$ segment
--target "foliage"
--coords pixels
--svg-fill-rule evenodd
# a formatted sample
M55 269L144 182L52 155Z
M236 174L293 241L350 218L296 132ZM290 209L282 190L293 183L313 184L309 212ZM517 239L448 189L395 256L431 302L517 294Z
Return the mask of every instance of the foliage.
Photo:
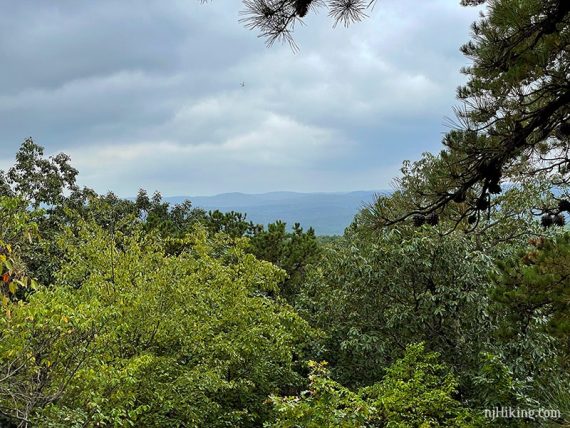
M570 234L566 233L552 240L539 239L534 241L532 246L515 258L500 263L500 273L497 278L497 286L494 292L494 296L505 308L509 310L506 329L507 333L514 334L519 331L526 332L532 327L534 320L544 318L543 327L546 331L559 339L561 344L561 349L566 350L566 358L570 355L570 295Z
M488 352L481 352L480 365L479 370L473 378L473 383L479 394L480 402L484 403L486 408L502 407L508 405L514 406L523 404L527 406L533 404L525 393L527 388L525 383L517 379L515 374L511 368L497 356Z
M278 221L268 225L267 230L261 229L251 237L251 252L259 259L269 261L287 272L287 276L280 287L280 294L290 302L294 302L297 294L305 278L308 265L316 261L320 250L314 231L311 227L305 232L299 223L294 224L292 232L287 232L285 223Z
M0 196L0 295L2 306L9 317L8 301L22 298L25 291L30 290L36 287L36 281L30 278L28 274L28 269L22 259L22 253L26 252L38 234L37 219L41 215L41 211L27 211L24 203L21 199Z
M116 242L102 229L92 224L81 224L61 239L65 260L54 287L40 289L25 302L11 304L12 317L2 317L3 333L0 343L0 365L9 371L0 386L0 409L18 420L42 421L43 426L125 425L152 426L256 426L270 411L264 401L269 394L295 389L301 380L295 371L295 361L301 354L310 329L290 308L266 297L266 291L275 289L285 273L266 262L259 261L245 252L246 241L219 236L209 239L202 228L186 238L192 242L191 248L177 256L165 256L161 240L155 235L138 232L131 236L116 235Z
M34 143L32 139L28 138L24 142L16 155L16 164L8 170L6 174L0 172L0 188L3 196L19 196L36 207L42 204L53 205L61 202L65 191L76 189L75 181L78 171L69 165L70 157L62 153L49 158L44 158L44 148Z
M0 423L24 426L176 426L375 427L479 426L485 423L474 414L493 406L551 407L568 412L570 317L569 275L570 235L561 233L570 209L569 189L570 95L568 60L570 41L570 3L554 0L462 0L465 5L486 4L487 10L472 27L473 38L462 50L472 60L466 84L459 89L458 124L443 138L444 149L438 155L426 154L416 163L405 162L394 194L383 196L359 214L343 238L318 241L313 230L276 222L265 227L248 222L244 213L198 210L188 201L172 206L156 191L151 197L142 188L134 201L76 186L77 173L66 154L45 158L43 148L27 138L16 156L16 164L0 176L0 419ZM351 0L245 0L245 24L272 42L280 38L290 41L293 27L311 11L325 5L336 23L360 20L371 3ZM311 362L308 391L303 370L307 358L329 361L331 367ZM38 277L46 286L34 286L29 277Z
M505 324L510 326L505 306L489 296L493 290L492 273L497 271L496 260L512 258L522 246L511 243L500 246L458 233L441 235L437 228L426 225L420 228L401 226L390 231L368 235L360 233L345 236L344 240L323 250L323 256L310 271L297 303L298 311L313 324L326 332L319 357L330 361L332 373L335 379L350 387L373 384L382 378L385 368L400 357L408 344L423 341L428 349L441 353L443 360L457 372L462 401L475 408L488 408L492 406L534 406L545 400L539 385L552 376L561 376L563 370L560 365L560 346L544 329L539 318L533 319L525 334L505 335L503 329Z
M472 27L473 38L461 49L473 62L463 70L468 76L468 82L457 90L461 105L457 109L458 123L452 124L454 129L443 138L444 150L430 160L428 175L419 186L413 186L412 209L406 213L389 214L382 223L391 225L419 213L424 214L441 211L446 207L459 208L456 216L460 219L472 216L478 217L487 210L492 195L499 194L506 183L523 183L538 176L546 177L551 187L569 184L568 154L570 137L570 123L568 75L570 32L570 3L558 0L473 0L463 4L487 4L487 10ZM558 210L557 204L546 207L545 212Z
M567 371L564 373L552 373L539 387L540 396L544 404L543 407L549 406L550 408L557 409L561 412L562 420L558 422L562 426L566 426L570 425L570 376Z
M196 224L203 224L211 235L222 232L236 238L246 236L251 238L250 251L260 259L272 262L286 271L288 275L281 284L280 294L292 301L304 276L306 266L314 260L318 252L318 246L314 230L303 231L299 224L295 224L292 231L287 231L284 223L278 221L265 227L246 221L246 215L238 212L206 211L193 207L189 199L173 206L162 199L161 193L155 192L150 198L144 189L140 189L135 200L121 198L110 192L105 195L99 195L91 189L75 187L75 171L68 163L69 158L65 153L49 159L43 158L43 148L26 139L18 152L16 164L9 169L9 176L17 177L18 181L9 181L24 198L18 206L19 216L26 211L26 202L33 205L48 204L43 212L35 211L35 219L42 238L28 244L26 250L21 252L24 261L30 271L41 283L50 284L54 282L54 274L60 267L62 254L55 242L57 236L66 227L73 227L80 220L92 221L112 234L116 233L131 234L140 225L149 233L157 232L164 239L177 239L183 237L193 229ZM57 162L63 162L59 168L67 174L57 173ZM37 189L35 193L29 189Z
M438 350L446 361L464 375L477 366L476 358L485 345L485 336L491 341L492 327L487 301L488 271L494 267L492 261L485 253L476 250L474 245L469 239L458 234L442 236L426 225L422 230L411 230L409 236L396 229L369 240L349 237L334 247L325 250L321 259L308 274L308 278L299 298L298 310L315 325L327 332L326 351L323 357L331 363L335 377L348 386L374 383L380 379L385 367L399 357L408 344L424 341L429 349Z
M457 382L455 378L444 365L438 363L438 355L434 353L426 353L423 344L408 346L403 357L388 368L386 375L380 382L354 392L331 379L325 364L311 363L310 388L299 396L293 397L273 397L272 400L277 410L277 420L269 426L283 428L310 427L436 427L443 426L466 427L483 426L483 421L461 405L454 397L456 392Z
M11 300L18 300L22 298L25 292L37 288L37 282L26 275L25 269L16 253L15 255L11 245L0 241L0 297L1 309L4 310L7 317L11 316L10 308L9 304Z
M223 212L219 210L212 211L209 211L204 221L204 223L211 233L217 233L222 232L234 237L250 236L262 227L254 224L246 220L247 215L245 214L233 211L227 212Z
M150 199L144 189L140 189L134 204L136 211L136 216L144 221L145 230L158 230L164 236L180 236L186 234L198 221L205 221L205 213L203 210L194 208L188 199L179 204L172 205L162 200L161 193L155 192Z
M277 419L272 423L266 425L278 428L292 428L301 426L307 428L346 427L362 427L376 415L376 409L357 392L353 392L331 379L325 363L317 363L311 360L308 364L311 370L309 377L309 390L303 391L299 396L281 397L273 396L271 400L276 409Z
M305 277L307 266L316 260L319 253L319 244L313 228L304 231L299 223L294 224L292 230L288 232L286 223L278 221L268 224L266 229L263 225L256 225L246 220L246 215L234 211L224 212L217 210L208 212L206 217L202 222L212 234L222 232L234 237L248 236L250 240L249 251L261 260L269 261L287 272L287 276L280 286L279 294L290 302L294 302L298 290Z
M329 15L334 21L336 26L339 22L346 26L353 22L359 21L366 17L366 10L374 4L376 0L328 0L324 1L318 0L242 0L246 10L242 12L245 17L241 20L249 29L258 30L260 37L264 37L270 47L276 40L287 41L292 47L297 48L292 36L295 25L303 23L303 19L311 11L316 11L324 7L328 9Z
M478 209L477 193L481 187L476 187L461 195L451 204L444 205L437 210L440 224L448 231L460 230L470 234L476 239L494 245L519 245L526 242L528 238L555 234L560 227L553 223L550 228L544 228L539 221L542 214L558 214L560 209L551 210L547 207L558 206L568 192L567 186L553 187L550 179L545 173L526 178L519 183L513 183L504 186L502 193L485 198L485 208ZM431 199L429 195L434 186L439 186L441 192L445 190L445 178L448 174L451 166L441 161L441 157L426 152L419 161L413 163L406 161L401 170L403 175L395 181L396 189L393 193L379 196L375 202L366 207L359 213L353 226L353 231L360 229L362 234L368 234L384 229L388 223L394 226L414 225L416 216L426 218L421 212L421 206L430 203ZM407 219L400 221L393 223L393 219ZM410 218L410 213L417 214Z
M40 221L43 214L42 210L28 210L26 206L26 202L20 199L2 196L0 196L0 240L22 251L26 242L29 242L38 235L38 221Z

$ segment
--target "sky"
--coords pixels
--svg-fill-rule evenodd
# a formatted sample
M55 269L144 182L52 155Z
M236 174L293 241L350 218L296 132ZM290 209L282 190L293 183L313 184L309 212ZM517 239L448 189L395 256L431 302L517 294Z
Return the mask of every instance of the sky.
M455 104L456 87L466 80L459 70L470 63L458 50L470 38L470 25L477 17L478 9L461 7L458 0L378 0L368 19L347 28L334 26L324 10L306 15L305 26L296 26L294 36L300 50L294 53L287 44L266 47L263 39L240 24L241 1L213 0L204 4L197 0L0 0L3 12L0 17L0 169L9 168L22 141L29 136L50 155L66 152L79 172L78 183L104 193L111 190L120 196L134 196L140 187L166 195L208 195L229 192L261 193L272 191L333 192L388 189L405 159L417 160L422 152L439 150Z

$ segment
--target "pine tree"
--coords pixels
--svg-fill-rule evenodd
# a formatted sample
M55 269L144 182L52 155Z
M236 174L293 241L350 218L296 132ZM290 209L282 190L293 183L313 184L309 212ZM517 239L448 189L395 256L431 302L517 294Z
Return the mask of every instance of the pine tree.
M417 214L426 215L450 205L467 203L467 209L461 211L461 219L489 209L490 196L502 192L501 182L524 183L539 175L547 177L553 186L561 187L570 183L570 2L557 0L463 0L463 4L470 5L486 3L488 8L479 21L472 25L473 39L462 48L463 53L472 60L471 65L462 70L468 77L468 82L457 90L461 104L456 108L457 118L454 128L443 138L444 151L430 160L429 176L417 183L414 199L415 207L401 216L387 219L385 224L392 224Z
M500 265L500 271L494 296L505 307L510 309L508 320L508 326L510 330L516 329L523 330L528 326L532 319L538 317L545 317L547 321L546 326L547 331L560 339L561 347L566 353L570 353L570 234L566 234L553 240L538 239L532 242L533 246L528 251L523 253L519 258Z

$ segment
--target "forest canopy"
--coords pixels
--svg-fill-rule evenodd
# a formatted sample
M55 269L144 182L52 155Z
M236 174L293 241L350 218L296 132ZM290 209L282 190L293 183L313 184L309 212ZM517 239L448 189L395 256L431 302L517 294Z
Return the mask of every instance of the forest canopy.
M404 162L397 189L359 212L341 237L319 239L308 225L253 224L244 213L201 210L188 201L173 205L143 189L131 200L77 185L78 171L65 153L49 156L30 138L23 142L12 166L0 174L0 426L13 427L377 427L569 426L570 417L570 235L566 223L570 209L568 186L570 4L552 0L473 0L464 4L485 4L485 12L473 26L473 39L462 49L472 62L464 71L469 80L459 91L458 126L445 135L443 152ZM288 31L293 22L319 6L329 7L334 19L346 22L359 18L369 3L342 1L328 3L262 0L245 4L257 8L267 27L247 21L267 37ZM527 416L518 419L489 416L497 409L524 409ZM529 417L529 412L543 411L542 417Z

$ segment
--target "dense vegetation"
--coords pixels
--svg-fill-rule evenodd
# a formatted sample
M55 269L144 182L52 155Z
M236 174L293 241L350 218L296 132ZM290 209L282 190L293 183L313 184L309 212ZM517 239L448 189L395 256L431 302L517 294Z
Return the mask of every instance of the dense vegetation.
M464 49L474 60L470 81L461 91L468 128L453 130L445 137L446 151L404 165L397 190L358 213L341 238L324 240L297 224L290 230L280 220L266 226L253 224L241 213L204 212L187 201L173 206L141 189L134 201L77 186L77 173L65 153L48 158L30 138L23 143L11 168L0 176L0 425L54 427L134 426L149 427L385 427L569 426L570 422L570 236L565 225L570 206L568 193L570 133L569 86L570 15L567 2L528 0L489 0L487 14L474 26L475 40ZM489 418L484 411L497 408L557 410L551 418Z

